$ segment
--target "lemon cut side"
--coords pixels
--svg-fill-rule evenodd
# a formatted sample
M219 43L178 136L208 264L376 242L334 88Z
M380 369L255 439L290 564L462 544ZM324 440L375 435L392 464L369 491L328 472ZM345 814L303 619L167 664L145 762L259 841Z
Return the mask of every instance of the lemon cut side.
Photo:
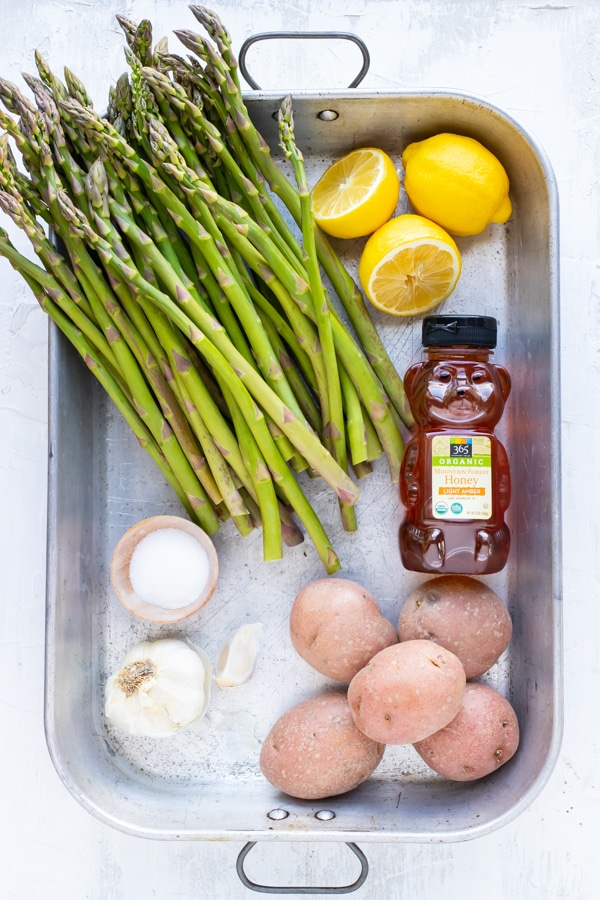
M343 238L356 238L370 234L387 221L393 213L398 202L400 187L399 178L393 163L386 153L376 148L361 148L346 155L331 165L323 174L313 189L311 195L313 215L316 222L323 231L333 236Z
M359 276L363 289L374 306L384 312L398 316L410 316L426 312L440 303L453 292L460 276L462 264L460 254L454 241L446 232L434 223L420 216L404 215L391 220L371 236L364 248L359 267Z

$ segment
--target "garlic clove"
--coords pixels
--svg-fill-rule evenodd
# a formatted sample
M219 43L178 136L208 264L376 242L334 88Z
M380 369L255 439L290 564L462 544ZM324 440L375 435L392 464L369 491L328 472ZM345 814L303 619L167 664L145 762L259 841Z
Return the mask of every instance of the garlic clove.
M264 627L260 622L240 627L230 638L221 649L215 668L216 677L215 682L220 687L235 687L247 683L253 675L259 648L260 640Z

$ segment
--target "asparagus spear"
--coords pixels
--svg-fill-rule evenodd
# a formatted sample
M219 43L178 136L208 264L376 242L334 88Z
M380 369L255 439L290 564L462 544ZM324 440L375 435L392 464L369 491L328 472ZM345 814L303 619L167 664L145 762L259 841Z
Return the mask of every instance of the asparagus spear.
M347 471L348 467L346 445L345 424L339 373L331 322L330 310L325 296L316 252L315 227L309 190L302 155L296 146L291 99L289 95L282 103L278 114L280 141L285 154L292 162L296 178L301 207L301 225L306 259L305 261L318 333L323 354L326 382L326 396L322 398L322 409L324 420L324 435L333 455L341 468ZM357 528L356 517L352 509L342 503L341 508L342 519L345 530L354 532Z

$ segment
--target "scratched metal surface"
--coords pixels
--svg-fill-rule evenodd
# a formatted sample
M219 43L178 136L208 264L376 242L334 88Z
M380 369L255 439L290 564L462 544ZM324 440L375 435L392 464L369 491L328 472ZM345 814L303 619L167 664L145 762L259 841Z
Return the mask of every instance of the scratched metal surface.
M49 744L58 773L80 802L106 822L131 833L168 839L305 838L420 841L459 840L487 833L517 814L541 788L553 766L561 728L560 555L557 499L559 459L554 427L558 411L557 350L557 212L554 177L540 150L518 125L487 103L451 94L295 95L296 136L307 158L311 183L330 161L359 143L388 149L400 168L400 152L408 141L449 127L482 138L504 160L511 181L515 211L509 225L491 227L482 237L459 241L465 273L443 311L494 314L501 324L497 357L510 369L515 383L502 426L511 459L514 493L509 520L515 540L505 572L488 580L506 601L516 624L510 649L485 678L513 702L523 728L519 754L492 778L466 786L448 782L431 773L410 746L388 747L383 761L368 782L347 795L316 803L289 799L267 784L258 767L259 746L275 719L295 702L336 685L311 670L295 653L288 636L288 612L294 595L305 583L324 574L310 541L285 553L282 562L262 563L260 531L242 540L229 524L214 538L222 566L219 586L209 605L182 629L153 626L133 618L115 599L108 576L111 553L124 531L146 515L178 512L178 504L113 407L95 387L77 404L74 394L88 391L83 368L55 341L51 358L50 426L51 430L48 666L46 719ZM214 662L224 641L240 625L257 621L266 627L257 670L250 683L235 690L214 690L206 720L165 741L126 737L103 717L104 685L126 651L138 640L182 633L203 648ZM387 617L396 622L404 598L423 577L402 570L395 541L402 510L384 460L362 482L356 534L342 531L335 498L321 481L300 477L342 560L342 575L359 581L378 598ZM376 321L399 372L417 357L420 346L420 320L399 321L381 316ZM272 147L277 141L269 132L278 99L265 95L252 101L251 110ZM363 240L342 248L347 265L354 273ZM316 113L325 106L340 113L336 122L321 122ZM290 813L282 822L269 820L267 813L280 806ZM324 806L336 814L329 822L314 817Z

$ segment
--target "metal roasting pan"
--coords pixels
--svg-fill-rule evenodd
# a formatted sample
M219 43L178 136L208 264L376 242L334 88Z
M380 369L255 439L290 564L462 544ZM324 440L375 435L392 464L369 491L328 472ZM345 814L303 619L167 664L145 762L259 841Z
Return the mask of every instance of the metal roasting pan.
M515 818L539 794L554 766L561 738L562 719L558 242L558 201L554 175L542 149L514 119L488 102L472 96L439 91L377 92L356 90L339 92L297 92L293 97L296 131L312 184L330 162L353 147L372 145L388 150L400 169L400 154L408 142L445 130L477 137L501 159L509 174L514 212L506 226L494 225L477 237L458 239L464 271L456 291L437 311L494 315L500 322L496 359L508 367L514 383L500 432L509 452L514 488L509 518L513 541L509 564L501 574L485 579L505 600L514 620L514 635L508 651L483 679L510 699L520 720L521 742L517 755L494 775L467 785L445 781L428 770L411 746L387 747L383 762L369 780L351 793L319 802L297 801L278 792L260 775L258 750L272 723L289 706L335 685L309 668L296 654L288 637L288 611L298 589L325 574L310 541L285 552L283 561L263 564L260 532L241 539L228 524L215 537L221 568L220 583L210 603L181 629L139 622L119 604L110 586L109 565L113 548L126 529L149 514L182 514L177 500L72 349L53 328L50 343L50 414L45 725L50 754L62 781L81 805L102 821L132 835L171 840L261 840L423 842L459 841L487 834ZM214 688L207 720L164 741L130 738L114 730L103 716L104 685L128 648L141 639L183 634L203 648L213 661L232 630L251 621L265 624L264 637L255 676L247 685L226 691ZM395 623L405 596L426 577L403 570L396 545L401 508L385 462L362 480L356 535L342 532L335 498L319 479L303 482L342 559L340 576L355 579L374 593L388 618ZM420 355L420 321L374 315L376 325L400 373ZM246 98L253 118L273 149L278 147L275 114L283 95L259 92ZM338 245L348 267L354 275L363 240ZM399 210L409 210L403 193ZM338 115L319 118L325 109Z

